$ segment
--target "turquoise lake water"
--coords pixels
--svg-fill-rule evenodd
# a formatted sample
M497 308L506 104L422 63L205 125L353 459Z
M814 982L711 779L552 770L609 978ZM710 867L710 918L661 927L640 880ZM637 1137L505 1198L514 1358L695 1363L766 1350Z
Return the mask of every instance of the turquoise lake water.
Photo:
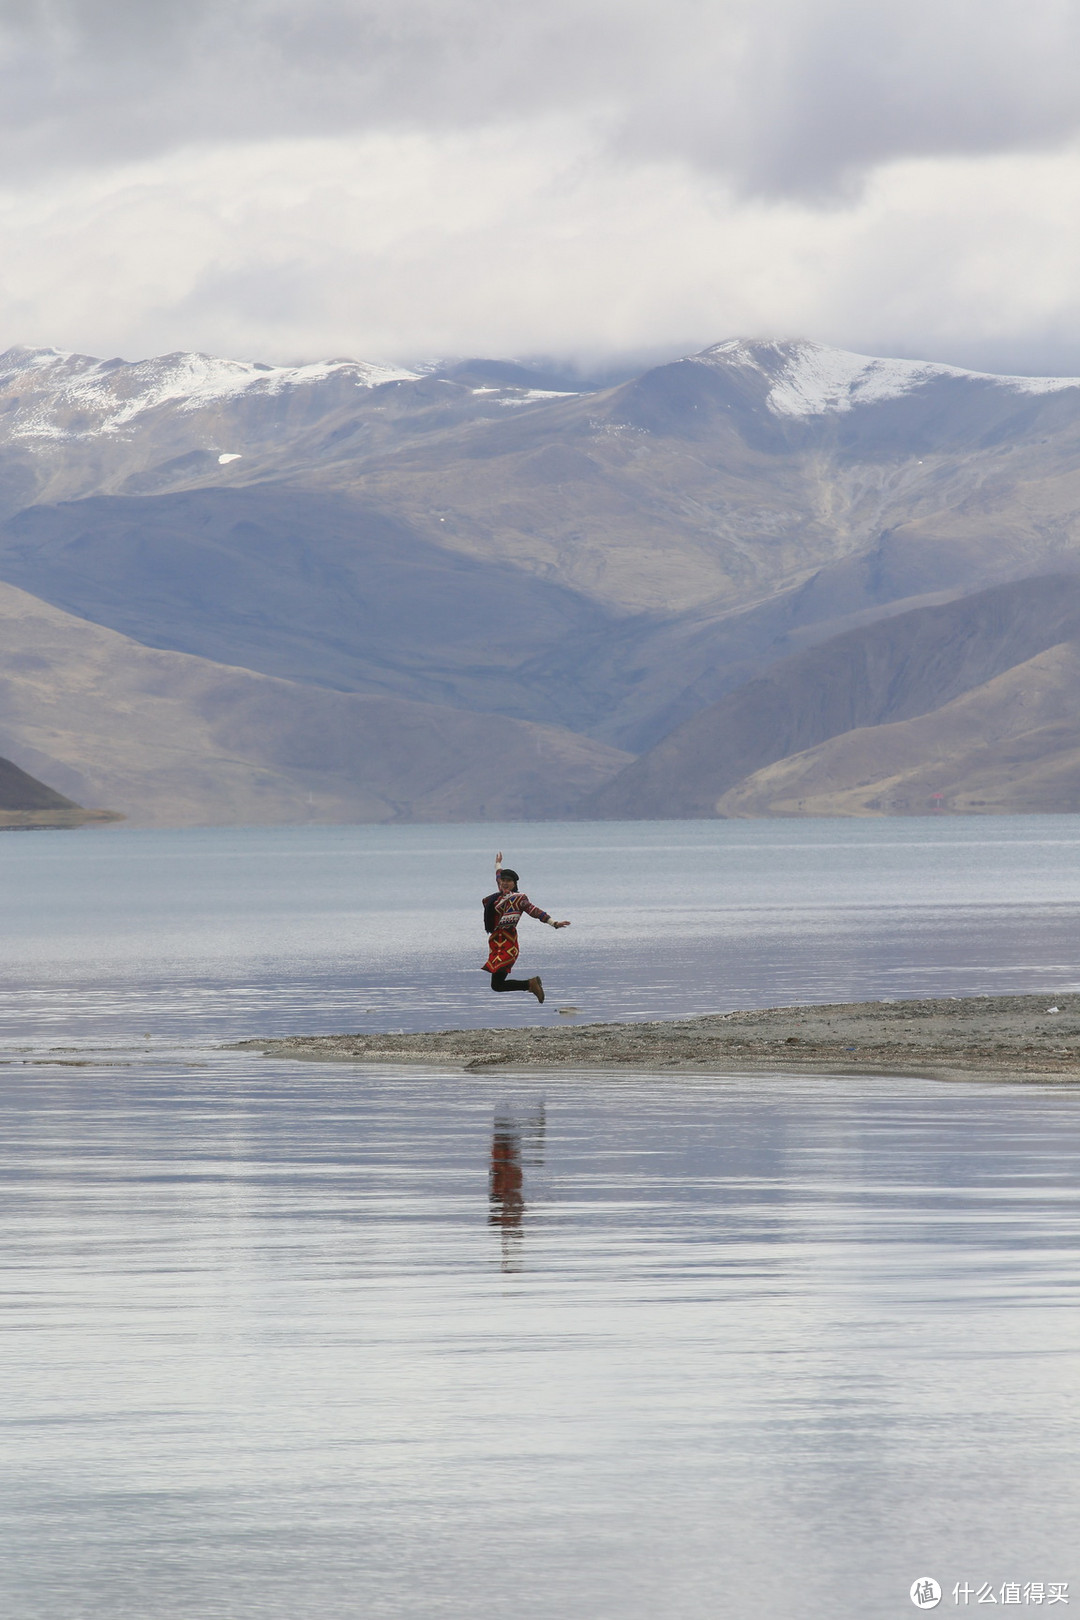
M1 841L0 1162L5 1341L0 1609L6 1620L464 1619L497 1607L532 1620L890 1617L913 1613L911 1582L934 1577L945 1613L990 1602L1044 1608L1051 1590L1080 1603L1076 1519L1080 1496L1080 1095L1078 1088L823 1077L484 1074L274 1062L221 1049L224 1041L262 1033L670 1016L732 1007L927 994L1080 991L1080 818L862 823L620 824L502 828L364 828L23 834ZM561 934L523 923L523 966L544 973L548 1004L487 991L479 907L497 841L537 902L574 923Z

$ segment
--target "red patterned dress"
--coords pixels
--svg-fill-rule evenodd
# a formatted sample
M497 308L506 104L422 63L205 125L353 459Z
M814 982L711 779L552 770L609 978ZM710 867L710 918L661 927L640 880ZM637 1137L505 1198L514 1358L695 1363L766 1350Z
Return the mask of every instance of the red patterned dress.
M543 923L551 922L549 914L531 903L526 896L517 892L499 895L493 902L493 909L497 918L497 926L489 935L489 956L483 967L483 971L494 973L509 969L517 959L519 952L517 929L521 916L526 913Z

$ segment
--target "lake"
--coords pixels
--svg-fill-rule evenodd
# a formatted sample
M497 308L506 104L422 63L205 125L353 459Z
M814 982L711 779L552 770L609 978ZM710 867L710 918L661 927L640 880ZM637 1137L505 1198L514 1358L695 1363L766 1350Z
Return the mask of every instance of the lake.
M1080 1494L1080 1100L1076 1088L803 1076L502 1075L274 1062L221 1048L250 1034L665 1016L783 1002L1079 988L1080 818L879 822L614 824L494 829L532 898L574 926L558 934L523 923L523 965L545 974L549 1003L489 994L479 913L495 843L488 828L321 828L24 834L0 841L4 891L0 1172L6 1337L1 1610L6 1620L464 1619L497 1606L532 1620L885 1617L915 1612L908 1588L925 1576L942 1586L941 1611L1080 1600L1075 1524Z
M558 1005L577 1006L583 1018L652 1018L745 1007L922 995L999 993L1080 988L1080 818L1059 816L866 821L533 824L515 827L339 827L14 834L0 839L0 1016L9 1039L241 1038L250 1034L483 1026L557 1017ZM540 1013L531 997L493 996L480 969L486 955L479 899L491 890L495 833L532 899L573 926L559 934L525 919L521 968L543 973L552 1001Z

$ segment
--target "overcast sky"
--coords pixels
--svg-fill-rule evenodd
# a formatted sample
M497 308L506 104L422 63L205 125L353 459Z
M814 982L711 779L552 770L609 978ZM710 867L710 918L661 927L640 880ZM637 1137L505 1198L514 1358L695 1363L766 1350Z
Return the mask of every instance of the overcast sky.
M1080 374L1080 0L215 0L0 0L0 340L133 358L183 347L270 361L349 355L396 360L475 353L571 356L590 362L691 350L732 335L803 335L869 352L926 357L989 369Z

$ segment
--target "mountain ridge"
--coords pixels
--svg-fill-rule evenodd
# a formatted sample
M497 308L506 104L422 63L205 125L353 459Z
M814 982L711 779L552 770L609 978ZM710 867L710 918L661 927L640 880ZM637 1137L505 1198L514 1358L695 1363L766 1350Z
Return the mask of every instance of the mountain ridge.
M457 714L559 728L596 761L652 754L681 726L729 698L745 714L754 683L817 647L833 649L803 666L837 681L838 638L1047 575L1080 571L1080 382L1072 378L997 377L933 363L861 356L804 340L731 339L604 386L509 361L475 359L402 367L339 359L292 367L179 354L136 363L25 349L0 356L0 576L46 603L143 646L339 695L427 704ZM746 777L830 740L771 710L756 725L773 728L772 758L745 753ZM636 782L645 796L649 766L628 765L595 793L606 806ZM844 700L851 730L897 722L889 707L863 712L853 688ZM704 812L697 787L675 814L705 814L738 784L727 779Z

